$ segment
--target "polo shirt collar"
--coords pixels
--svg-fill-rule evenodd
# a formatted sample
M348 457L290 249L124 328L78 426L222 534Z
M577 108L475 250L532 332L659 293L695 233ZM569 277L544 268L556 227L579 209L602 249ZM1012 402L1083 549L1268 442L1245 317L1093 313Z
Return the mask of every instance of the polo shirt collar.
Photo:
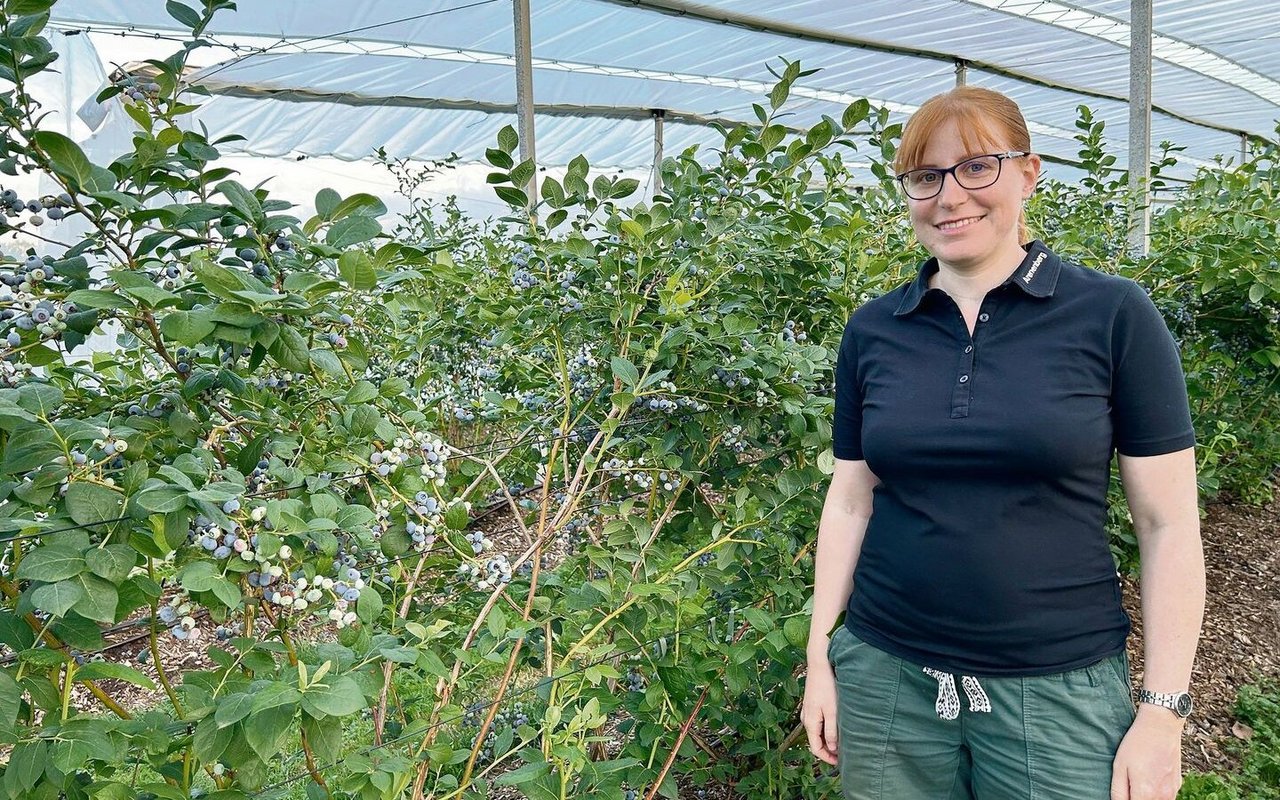
M1024 246L1026 255L1020 264L1000 285L1015 284L1031 297L1046 298L1053 295L1061 268L1061 259L1040 240L1035 240ZM895 315L900 316L909 314L917 309L929 289L928 281L939 268L937 259L932 257L921 263L914 280L908 285Z

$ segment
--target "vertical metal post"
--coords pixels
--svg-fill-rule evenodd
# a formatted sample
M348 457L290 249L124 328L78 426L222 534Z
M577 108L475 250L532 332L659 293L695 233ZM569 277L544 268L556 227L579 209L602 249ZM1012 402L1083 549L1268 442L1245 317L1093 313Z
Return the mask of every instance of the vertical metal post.
M654 109L652 113L655 121L654 136L654 153L653 168L654 172L653 187L653 195L660 194L663 190L663 185L661 169L661 164L663 157L663 144L665 110L661 109Z
M1150 166L1151 80L1152 39L1152 0L1130 0L1130 26L1129 151L1128 155L1130 200L1128 242L1130 253L1137 257L1148 253L1150 218L1149 182Z
M1243 131L1240 134L1240 160L1239 164L1242 165L1248 160L1249 150L1248 134Z
M536 168L533 103L530 9L528 0L514 0L514 56L516 64L516 88L520 161L532 160ZM529 202L528 208L533 224L537 221L533 209L537 202L537 169L526 190Z
M967 85L967 61L960 59L955 59L955 85L958 87Z

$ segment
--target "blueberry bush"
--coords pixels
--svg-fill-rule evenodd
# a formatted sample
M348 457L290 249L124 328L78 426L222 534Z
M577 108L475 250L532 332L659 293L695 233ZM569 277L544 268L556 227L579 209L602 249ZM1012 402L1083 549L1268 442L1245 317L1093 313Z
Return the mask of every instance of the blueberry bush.
M516 161L517 137L507 127L488 151L492 185L513 212L489 227L467 219L454 207L416 203L395 223L378 197L319 192L310 218L220 164L219 141L179 124L199 95L180 82L190 44L140 76L119 74L99 100L120 103L136 124L133 150L108 165L93 164L73 141L46 128L24 84L55 61L43 32L50 0L9 0L0 21L0 116L0 171L46 174L59 191L34 199L3 188L3 229L37 244L3 263L0 296L0 645L0 796L30 798L491 797L704 797L725 783L745 797L818 797L834 785L803 748L798 718L814 535L831 460L832 371L840 334L851 309L909 275L920 256L886 173L899 129L863 100L797 134L780 123L790 86L810 73L785 61L754 125L727 129L712 167L690 150L663 160L663 193L635 202L636 181L595 174L583 157L539 185L540 204L526 211L535 165ZM1158 216L1156 254L1137 260L1120 253L1122 193L1097 145L1100 129L1083 115L1081 154L1098 162L1094 184L1044 186L1032 214L1045 236L1085 262L1134 274L1160 299L1187 352L1207 482L1255 498L1268 492L1275 455L1277 273L1262 255L1277 253L1274 146L1239 171L1207 170ZM170 1L169 11L198 37L226 0L210 0L198 10ZM435 170L384 159L409 195ZM852 151L873 162L879 185L858 186L844 161ZM88 352L87 336L111 333L116 347ZM1117 517L1117 555L1133 558Z

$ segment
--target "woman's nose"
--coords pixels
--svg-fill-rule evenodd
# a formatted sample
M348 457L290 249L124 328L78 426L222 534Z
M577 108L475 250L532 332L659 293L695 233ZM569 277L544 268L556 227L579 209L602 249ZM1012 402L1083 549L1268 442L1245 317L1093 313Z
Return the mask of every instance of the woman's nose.
M936 198L937 202L945 206L949 206L957 204L967 198L968 192L956 180L954 174L947 174L944 177L939 193Z

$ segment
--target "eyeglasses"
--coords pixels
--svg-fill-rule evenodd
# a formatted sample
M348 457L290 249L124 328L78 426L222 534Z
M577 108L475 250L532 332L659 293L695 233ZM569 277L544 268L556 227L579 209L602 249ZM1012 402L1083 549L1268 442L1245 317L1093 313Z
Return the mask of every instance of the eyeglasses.
M939 194L946 176L950 173L958 185L966 189L973 190L985 188L995 183L1000 176L1002 161L1008 158L1014 158L1030 155L1021 151L1008 151L1001 153L977 156L966 160L948 168L926 168L911 170L895 177L899 181L908 197L917 200L929 199Z

